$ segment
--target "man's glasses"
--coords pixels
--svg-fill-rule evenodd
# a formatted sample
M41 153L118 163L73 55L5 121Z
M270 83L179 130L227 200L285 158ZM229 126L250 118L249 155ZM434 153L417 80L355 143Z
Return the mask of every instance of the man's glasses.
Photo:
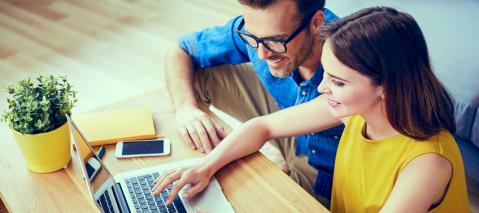
M258 48L260 43L267 49L272 52L280 54L287 52L287 44L292 40L310 23L311 19L315 13L305 16L301 22L301 23L291 35L286 39L264 38L265 39L255 37L255 36L245 32L240 31L244 25L244 17L236 30L242 40L248 45L254 48Z

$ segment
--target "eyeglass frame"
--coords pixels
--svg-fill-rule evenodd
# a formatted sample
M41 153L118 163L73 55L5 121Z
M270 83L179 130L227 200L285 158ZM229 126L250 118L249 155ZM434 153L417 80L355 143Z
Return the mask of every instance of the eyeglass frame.
M287 51L287 44L291 41L305 29L311 21L312 18L316 12L316 11L311 14L308 15L303 18L300 25L293 32L289 37L285 39L263 38L265 39L259 38L257 38L257 37L246 32L242 32L241 30L245 24L244 17L238 26L236 30L236 31L243 42L245 42L247 45L256 49L258 48L261 43L264 47L270 51L274 53L280 54L288 52ZM281 43L284 47L284 52L279 52L272 49L267 45L265 45L264 41L270 41L277 42ZM243 38L242 35L249 37L255 40L255 41L257 45L255 46L252 45Z

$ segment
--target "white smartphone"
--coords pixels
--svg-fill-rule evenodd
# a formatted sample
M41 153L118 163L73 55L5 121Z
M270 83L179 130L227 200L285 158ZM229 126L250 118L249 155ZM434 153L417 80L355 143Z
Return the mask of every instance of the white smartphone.
M136 140L124 141L117 143L116 148L115 154L117 158L143 157L146 156L165 156L170 154L170 144L169 140L162 138L163 139L140 140Z

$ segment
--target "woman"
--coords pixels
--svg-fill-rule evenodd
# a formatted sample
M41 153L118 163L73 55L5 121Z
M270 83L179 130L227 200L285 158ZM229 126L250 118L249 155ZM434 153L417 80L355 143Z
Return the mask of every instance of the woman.
M346 125L337 152L333 183L331 207L332 212L427 212L469 212L464 171L461 155L452 135L455 130L453 107L451 99L432 71L425 41L419 26L411 16L386 7L376 7L362 10L323 28L323 50L321 58L324 69L323 79L318 89L322 95L311 102L251 120L225 138L219 146L204 158L204 162L196 167L177 170L166 173L156 181L155 193L161 192L169 183L178 180L170 199L186 184L191 184L191 188L186 191L184 197L192 196L205 188L213 174L229 162L255 152L269 139L316 132L336 125L341 121ZM299 119L305 117L317 118L306 121Z

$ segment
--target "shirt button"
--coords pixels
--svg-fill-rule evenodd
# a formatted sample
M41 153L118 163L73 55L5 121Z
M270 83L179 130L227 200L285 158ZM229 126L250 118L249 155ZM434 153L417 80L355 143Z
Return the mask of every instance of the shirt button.
M311 136L315 135L313 134L315 133L310 133Z
M301 95L302 94L304 97L306 95L306 91L302 91Z
M312 152L312 154L316 154L317 151L314 149L310 152Z
M333 136L334 139L339 139L339 137L337 136Z

